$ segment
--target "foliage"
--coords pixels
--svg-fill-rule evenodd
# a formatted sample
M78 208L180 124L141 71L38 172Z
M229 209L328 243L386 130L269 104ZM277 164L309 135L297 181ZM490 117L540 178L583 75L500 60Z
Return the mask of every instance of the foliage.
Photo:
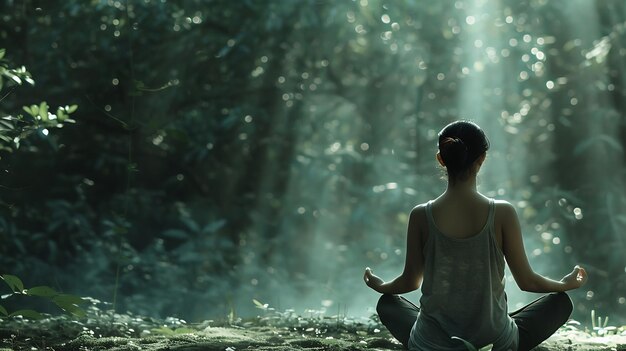
M34 132L38 132L45 136L49 133L48 128L61 128L67 123L74 123L75 121L70 118L70 114L74 113L77 109L77 105L66 106L57 108L56 113L52 113L47 103L44 101L40 103L21 107L28 115L19 114L2 116L0 120L0 151L12 151L13 148L19 148L20 142ZM24 66L17 68L11 68L5 57L6 49L0 49L0 93L4 86L3 82L5 77L9 79L9 84L6 86L10 90L1 96L0 101L3 100L12 93L16 86L23 84L25 82L31 85L36 84Z
M40 297L52 302L68 314L77 317L85 317L85 313L80 305L85 303L82 298L73 295L60 293L48 286L37 286L30 288L25 288L23 282L15 275L3 274L0 278L8 285L12 292L1 296L3 300L13 296L20 295L34 297ZM9 313L4 307L0 305L0 317L13 317L20 316L29 319L42 319L43 317L39 312L29 309L22 309Z
M0 90L2 90L5 85L4 80L9 78L9 83L8 87L11 87L11 85L20 85L24 82L34 85L34 82L24 66L17 68L13 68L9 67L9 63L5 57L6 55L6 49L2 48L0 51Z
M50 113L48 104L44 101L36 105L24 106L23 110L28 113L27 117L21 114L2 116L0 122L0 151L12 151L14 147L19 149L20 141L37 131L47 136L49 132L47 128L61 128L66 123L73 123L74 121L68 117L78 109L76 105L60 107L56 110L56 114ZM78 306L84 302L80 297L72 295L59 293L49 286L37 286L26 289L21 279L14 275L4 274L0 278L8 285L12 292L1 296L3 300L13 296L19 295L44 298L55 304L65 312L77 317L84 317L84 311ZM2 100L12 93L15 87L25 82L34 86L34 80L24 66L17 68L11 68L5 58L6 50L0 48L0 92L5 85L3 79L8 78L10 83L6 85L11 90L2 96ZM35 319L44 318L39 312L31 309L21 309L10 313L0 304L0 318L20 316L24 318Z

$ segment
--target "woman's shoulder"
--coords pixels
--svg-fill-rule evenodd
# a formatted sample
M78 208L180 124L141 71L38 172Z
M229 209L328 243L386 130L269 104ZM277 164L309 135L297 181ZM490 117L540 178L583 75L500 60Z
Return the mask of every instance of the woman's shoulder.
M414 214L425 213L427 207L430 201L426 202L415 205L411 211L412 216Z
M505 211L515 210L515 208L509 201L500 199L493 199L494 204L496 207Z
M419 220L417 221L422 222L426 220L426 209L430 201L423 203L421 203L413 207L410 213L410 218L414 220Z
M428 225L427 212L426 210L429 202L425 202L427 203L422 203L415 206L412 208L409 219L409 226L418 230L411 231L417 234L422 246L424 246L428 237Z
M515 207L509 202L505 200L495 199L494 198L494 203L495 207L496 217L504 220L508 220L511 216L517 216L517 213Z

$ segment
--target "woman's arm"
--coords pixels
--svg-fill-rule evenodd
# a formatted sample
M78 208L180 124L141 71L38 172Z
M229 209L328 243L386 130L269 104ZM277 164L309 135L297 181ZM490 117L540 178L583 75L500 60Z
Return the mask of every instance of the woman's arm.
M365 269L364 279L365 283L371 288L380 293L397 294L406 293L418 289L421 283L423 275L423 270L422 235L420 221L422 224L425 213L424 205L416 206L411 212L407 232L407 245L405 263L404 269L401 275L389 282L385 282L380 278L373 274L369 267Z
M498 204L499 212L503 217L502 226L502 240L503 252L515 280L521 290L540 293L557 292L569 290L577 288L585 284L587 277L586 271L581 266L575 266L573 271L566 275L559 281L552 280L534 272L529 263L524 248L520 225L515 208L507 202L502 202Z

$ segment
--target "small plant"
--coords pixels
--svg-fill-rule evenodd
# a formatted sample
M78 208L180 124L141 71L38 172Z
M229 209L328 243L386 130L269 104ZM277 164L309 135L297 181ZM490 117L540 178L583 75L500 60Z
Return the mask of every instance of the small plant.
M63 294L48 286L37 286L26 289L21 279L14 275L4 274L0 278L8 285L12 292L11 293L0 296L2 300L10 298L11 296L18 295L38 297L46 299L55 304L65 312L70 315L77 317L85 317L85 311L79 306L86 302L80 297L68 294ZM35 310L25 309L18 310L10 313L0 304L0 318L4 318L20 316L29 319L42 319L43 315Z
M490 344L482 348L478 349L472 344L470 342L459 337L454 336L450 339L461 341L469 351L489 351L492 349L493 345L494 344Z
M615 326L608 326L609 319L608 315L603 318L600 316L596 316L595 310L591 310L592 332L600 336L610 335L614 335L618 333L622 329L624 329L624 327L619 328Z

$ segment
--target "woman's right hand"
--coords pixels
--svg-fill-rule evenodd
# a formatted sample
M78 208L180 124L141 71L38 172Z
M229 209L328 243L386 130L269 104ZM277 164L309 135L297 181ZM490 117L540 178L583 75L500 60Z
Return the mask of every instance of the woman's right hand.
M582 286L586 283L587 279L587 274L586 270L578 265L576 265L572 272L563 277L561 280L566 286L566 290L576 289Z

